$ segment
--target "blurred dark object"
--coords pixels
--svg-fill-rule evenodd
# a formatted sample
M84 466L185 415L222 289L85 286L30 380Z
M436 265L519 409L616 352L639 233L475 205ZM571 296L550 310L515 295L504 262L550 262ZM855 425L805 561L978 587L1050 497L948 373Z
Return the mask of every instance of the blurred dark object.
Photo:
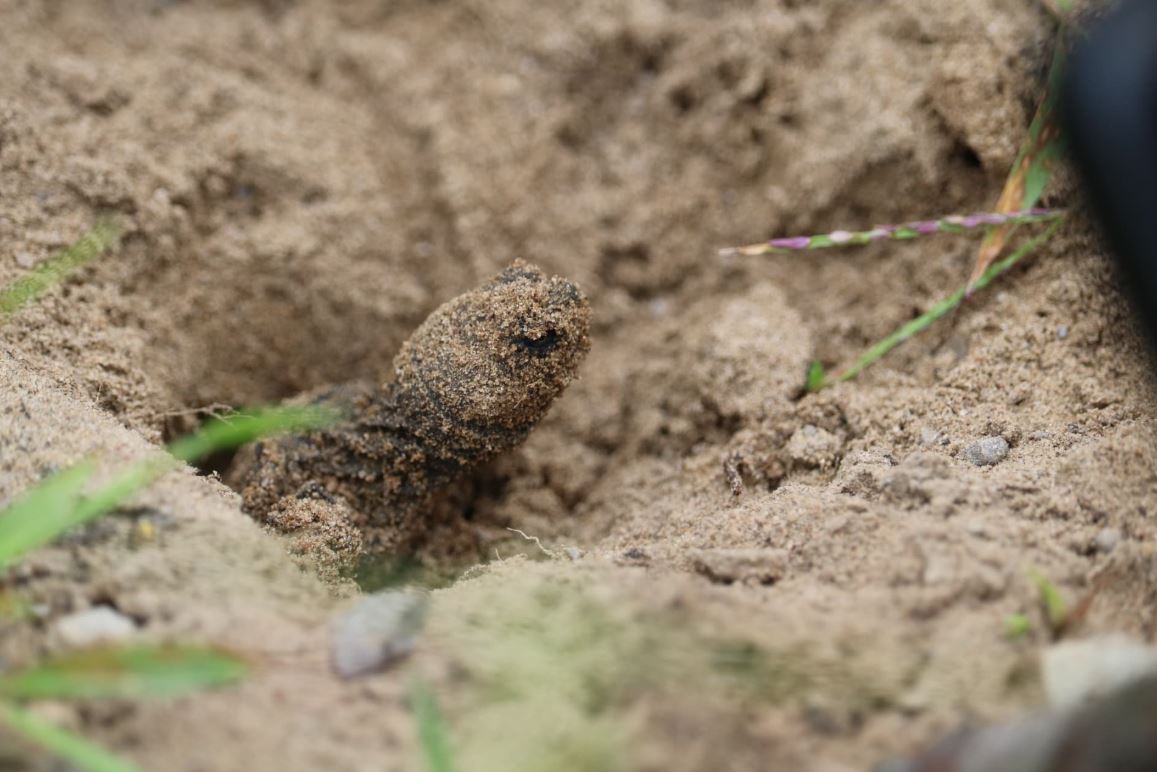
M1062 99L1063 122L1073 156L1079 166L1093 206L1153 338L1157 343L1157 0L1127 0L1095 24L1085 39L1080 41L1071 54Z
M1157 768L1157 678L1150 677L1126 686L1107 698L1078 709L1050 713L1009 724L984 729L961 731L947 738L916 759L886 762L875 768L875 772L1154 772Z

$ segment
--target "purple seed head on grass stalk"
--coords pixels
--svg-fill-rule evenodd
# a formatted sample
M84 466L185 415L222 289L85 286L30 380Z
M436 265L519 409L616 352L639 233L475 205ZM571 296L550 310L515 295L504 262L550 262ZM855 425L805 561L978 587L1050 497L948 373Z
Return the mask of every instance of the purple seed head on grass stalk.
M774 249L793 250L802 250L808 248L811 242L811 237L788 237L790 238L773 239L769 243Z
M898 225L893 224L877 226L869 230L856 232L841 230L819 235L777 238L764 243L721 249L720 255L739 255L751 256L863 244L888 238L903 239L943 232L957 232L961 229L972 229L984 226L997 226L1011 224L1025 224L1057 220L1064 215L1064 210L1035 208L1012 213L984 212L965 215L951 215L932 220L919 221Z

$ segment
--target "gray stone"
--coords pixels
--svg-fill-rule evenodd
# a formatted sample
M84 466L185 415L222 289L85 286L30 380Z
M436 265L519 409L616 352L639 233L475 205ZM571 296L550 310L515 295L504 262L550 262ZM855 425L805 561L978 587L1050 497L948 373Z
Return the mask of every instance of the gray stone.
M1094 537L1094 546L1098 551L1106 554L1112 552L1120 542L1122 538L1122 534L1119 530L1112 528L1104 528Z
M929 447L940 446L949 444L949 439L940 431L930 427L923 427L920 432L920 444L925 447Z
M58 646L70 649L84 648L104 644L121 642L130 637L136 632L136 624L130 618L107 606L98 606L86 610L70 614L57 620L51 627L50 636Z
M336 618L334 622L331 643L332 666L335 672L343 678L351 678L383 670L412 652L416 639L424 624L429 602L428 593L418 590L387 590L364 597L354 606Z
M1009 443L1001 436L989 436L981 439L966 447L962 452L962 457L977 466L992 466L1002 461L1007 457L1009 450Z

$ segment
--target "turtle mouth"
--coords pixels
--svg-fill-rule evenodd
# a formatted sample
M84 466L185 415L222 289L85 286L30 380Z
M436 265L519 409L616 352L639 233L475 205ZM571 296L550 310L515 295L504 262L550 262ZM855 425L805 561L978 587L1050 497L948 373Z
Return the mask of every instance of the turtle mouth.
M516 336L513 341L516 346L536 357L545 357L557 348L563 339L559 332L549 328L543 334L534 337L528 336Z

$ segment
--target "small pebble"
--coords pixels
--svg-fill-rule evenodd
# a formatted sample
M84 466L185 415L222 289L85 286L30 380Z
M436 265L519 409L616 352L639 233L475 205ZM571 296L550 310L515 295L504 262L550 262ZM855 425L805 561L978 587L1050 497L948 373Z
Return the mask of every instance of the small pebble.
M1113 551L1120 542L1122 538L1122 534L1119 530L1112 528L1104 528L1098 533L1094 539L1094 547L1100 552L1107 554Z
M134 523L131 528L128 539L129 546L133 549L140 549L157 541L157 529L155 524L151 520L143 519Z
M655 298L649 305L649 310L653 318L662 319L670 315L671 305L669 300L662 298Z
M121 642L134 634L137 626L130 618L107 606L98 606L62 617L53 624L50 633L51 637L62 647L72 649L84 648L102 644Z
M37 263L35 256L28 252L18 252L15 256L16 265L22 268L31 268Z
M942 432L930 427L923 427L920 432L920 442L923 447L931 447L948 444L949 440Z
M1008 396L1008 403L1011 405L1020 405L1026 403L1031 397L1031 390L1027 387L1018 387L1011 392Z
M1058 339L1063 340L1067 338L1069 334L1069 327L1063 324L1058 326L1056 332Z
M992 466L1002 461L1007 457L1009 450L1009 443L1001 436L989 436L981 439L966 447L962 452L962 456L967 460L977 466Z
M970 535L979 538L990 538L988 527L982 521L975 519L965 520L964 527L965 531Z
M342 678L352 678L383 670L412 652L418 635L424 624L429 602L428 594L422 591L410 590L388 590L364 597L354 606L336 618L333 627L331 652L333 670Z
M584 551L576 547L569 546L562 549L564 553L571 561L578 561L584 557Z

